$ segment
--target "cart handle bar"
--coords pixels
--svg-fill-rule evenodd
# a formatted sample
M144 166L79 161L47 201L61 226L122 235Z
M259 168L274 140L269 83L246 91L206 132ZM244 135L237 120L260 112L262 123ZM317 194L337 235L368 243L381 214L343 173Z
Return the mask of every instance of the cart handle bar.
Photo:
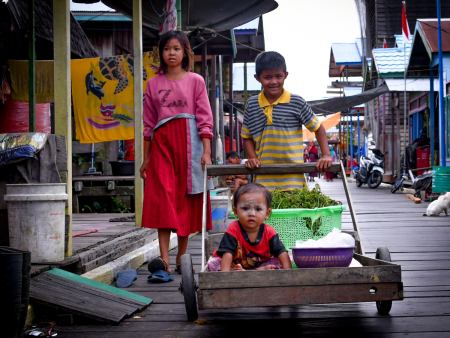
M207 166L206 171L209 176L232 175L242 175L246 174L265 175L277 175L292 174L313 173L317 172L316 163L285 163L283 164L262 164L259 168L251 169L246 168L244 165L221 165ZM327 172L341 172L341 166L339 162L333 162Z

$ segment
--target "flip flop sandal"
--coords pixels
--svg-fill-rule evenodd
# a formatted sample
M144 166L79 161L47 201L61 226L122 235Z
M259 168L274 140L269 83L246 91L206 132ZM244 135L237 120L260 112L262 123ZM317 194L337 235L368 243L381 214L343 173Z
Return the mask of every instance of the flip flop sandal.
M160 270L156 270L152 275L148 277L148 282L153 283L162 283L172 281L174 280L174 276L170 276L166 271Z
M125 288L130 286L133 282L133 281L137 279L137 271L133 269L131 269L127 270L119 271L117 274L118 280L117 278L116 286L120 288Z
M176 267L175 271L181 275L182 275L181 266L181 264L177 264Z

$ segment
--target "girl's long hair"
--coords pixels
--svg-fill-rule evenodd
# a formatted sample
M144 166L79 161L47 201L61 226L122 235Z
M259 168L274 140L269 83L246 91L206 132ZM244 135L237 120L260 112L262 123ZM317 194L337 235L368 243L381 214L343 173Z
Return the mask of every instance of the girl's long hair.
M186 35L182 31L175 30L169 31L162 35L158 45L159 50L160 64L159 68L157 72L164 73L167 69L167 65L164 60L163 56L163 52L166 45L173 39L177 39L180 43L182 47L184 55L181 66L184 70L189 71L191 67L191 49L189 41Z

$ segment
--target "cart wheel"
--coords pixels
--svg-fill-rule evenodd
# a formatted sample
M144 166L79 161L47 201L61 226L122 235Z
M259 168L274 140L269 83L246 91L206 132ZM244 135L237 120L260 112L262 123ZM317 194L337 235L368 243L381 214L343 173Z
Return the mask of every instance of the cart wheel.
M378 309L379 314L384 315L388 315L391 309L392 305L392 301L376 301L377 311ZM375 258L378 259L388 262L391 262L391 258L390 253L387 247L379 247L376 252L376 254Z
M181 262L182 280L180 284L179 291L183 294L184 298L186 311L187 315L189 321L195 321L198 317L198 313L196 296L197 286L196 282L194 279L192 261L191 255L186 254L181 257Z

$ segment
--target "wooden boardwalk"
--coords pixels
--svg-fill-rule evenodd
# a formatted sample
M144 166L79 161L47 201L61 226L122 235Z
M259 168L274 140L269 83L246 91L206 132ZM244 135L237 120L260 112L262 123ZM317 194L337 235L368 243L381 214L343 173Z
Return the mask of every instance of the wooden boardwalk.
M355 184L349 183L367 257L374 257L377 246L387 246L390 250L393 261L401 265L406 299L394 303L389 317L377 314L375 303L361 303L261 308L199 311L199 317L208 320L204 326L187 322L182 295L177 291L181 277L174 272L175 281L164 284L148 284L146 280L149 274L145 265L138 270L139 277L128 290L153 299L154 303L137 318L129 318L117 326L93 325L65 327L56 327L56 332L65 337L223 337L248 335L262 337L274 337L292 335L306 337L352 336L365 337L410 337L421 338L450 337L450 217L422 217L429 203L415 204L403 194L391 194L388 188L372 190L366 187L357 188ZM320 178L321 189L332 198L345 201L341 179L329 184ZM196 270L200 271L201 235L190 239L188 251L193 257ZM347 210L343 217L343 229L352 229L350 216ZM172 272L174 268L176 250L171 252ZM255 294L254 297L264 297L264 294Z

